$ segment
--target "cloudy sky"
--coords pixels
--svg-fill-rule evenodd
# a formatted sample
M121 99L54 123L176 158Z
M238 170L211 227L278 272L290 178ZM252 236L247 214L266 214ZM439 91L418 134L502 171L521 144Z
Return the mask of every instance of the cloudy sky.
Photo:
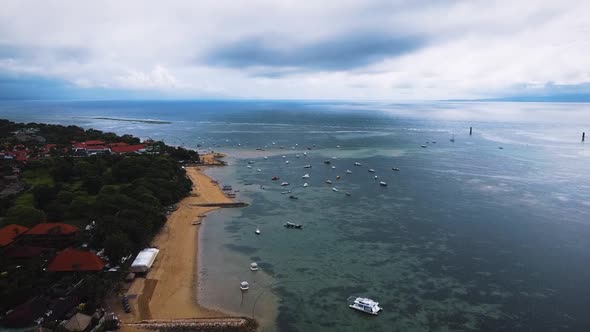
M96 98L223 98L407 100L502 98L584 96L590 93L590 1L537 0L479 1L397 0L375 1L228 0L200 1L56 1L0 0L0 99Z

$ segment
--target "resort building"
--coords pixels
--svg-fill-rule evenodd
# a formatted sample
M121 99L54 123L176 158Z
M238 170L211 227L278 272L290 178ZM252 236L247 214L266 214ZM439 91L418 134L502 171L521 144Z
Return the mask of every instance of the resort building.
M102 258L89 251L71 248L68 248L58 253L48 266L47 270L51 272L94 272L101 271L104 267L106 263Z
M70 224L60 223L41 223L34 226L23 235L23 242L29 245L52 248L60 248L67 247L75 241L76 236L79 232L79 228Z

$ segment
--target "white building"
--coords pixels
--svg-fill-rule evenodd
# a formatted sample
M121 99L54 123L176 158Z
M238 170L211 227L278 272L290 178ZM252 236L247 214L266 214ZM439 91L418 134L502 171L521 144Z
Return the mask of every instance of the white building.
M153 248L146 248L139 253L131 265L129 269L130 272L139 273L144 273L148 271L152 266L159 252L159 249Z

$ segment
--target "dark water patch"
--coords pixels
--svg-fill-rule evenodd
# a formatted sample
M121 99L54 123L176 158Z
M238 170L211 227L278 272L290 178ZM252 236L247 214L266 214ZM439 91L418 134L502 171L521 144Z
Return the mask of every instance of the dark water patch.
M249 255L253 254L259 251L259 249L257 248L252 247L244 245L228 244L226 244L225 247L232 250L243 253Z

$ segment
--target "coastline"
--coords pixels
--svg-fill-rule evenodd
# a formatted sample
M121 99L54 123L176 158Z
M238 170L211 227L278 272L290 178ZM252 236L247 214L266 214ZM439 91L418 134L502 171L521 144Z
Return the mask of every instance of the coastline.
M119 303L114 304L123 322L122 331L138 331L137 327L133 325L143 321L156 320L173 320L207 318L218 318L220 322L227 321L235 321L231 314L206 308L198 303L199 272L199 230L202 225L192 225L193 220L204 222L204 215L221 208L214 206L196 206L200 204L223 203L221 204L233 203L232 199L228 198L217 183L203 172L206 166L191 166L185 168L187 173L193 184L191 194L180 201L177 205L178 209L169 216L165 224L154 239L152 245L160 249L160 253L151 269L144 278L136 278L127 291L132 309L130 313L124 313ZM204 159L213 157L205 155Z

